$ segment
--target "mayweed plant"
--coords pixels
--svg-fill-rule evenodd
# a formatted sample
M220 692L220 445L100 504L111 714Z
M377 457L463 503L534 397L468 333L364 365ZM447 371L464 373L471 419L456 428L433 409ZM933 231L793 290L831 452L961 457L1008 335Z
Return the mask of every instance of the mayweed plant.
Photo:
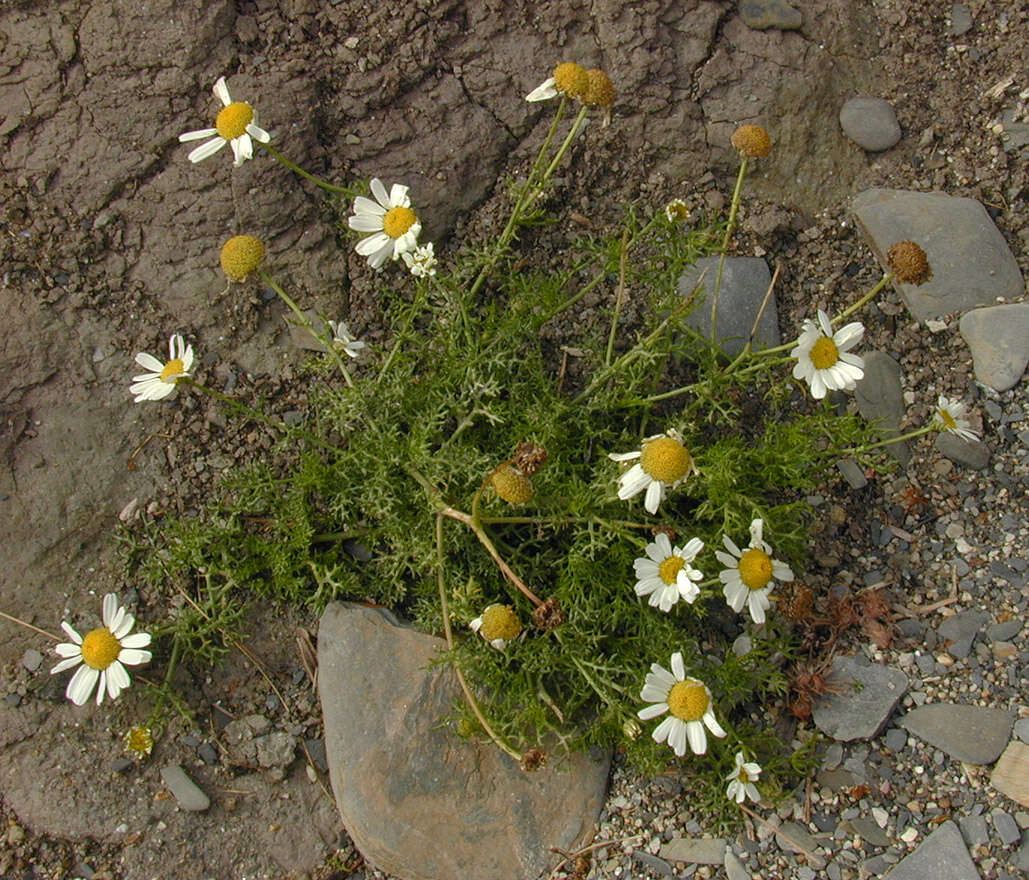
M722 272L684 297L676 289L684 270L705 253L729 251L748 165L769 155L773 144L763 128L745 125L732 137L742 161L726 226L694 226L681 198L660 206L627 205L619 230L575 239L560 259L532 260L554 208L554 173L576 160L591 121L609 122L616 97L608 75L566 61L526 96L553 119L524 178L512 183L510 215L496 238L455 248L423 241L418 194L399 180L333 185L280 154L248 103L232 102L223 77L214 88L222 106L214 128L189 132L181 140L212 138L185 157L196 163L231 144L236 166L262 151L328 193L372 273L369 279L391 332L381 349L362 343L345 313L313 320L274 278L275 262L257 228L210 247L229 284L260 282L275 293L324 350L305 424L287 425L198 381L206 358L171 327L168 362L141 353L136 359L146 370L128 389L138 403L160 403L179 391L213 395L241 419L259 420L282 433L274 457L229 473L205 516L165 521L136 539L140 572L156 588L182 590L171 619L153 630L169 683L176 663L212 664L238 639L247 602L278 600L320 610L331 600L350 599L384 604L447 641L439 660L454 667L465 697L453 710L459 734L490 740L529 769L564 751L616 745L649 771L675 762L695 778L698 803L715 808L781 792L801 758L777 738L768 718L788 687L782 663L797 651L791 622L776 611L780 587L805 568L812 511L804 499L843 455L869 462L887 441L829 397L852 390L863 374L860 322L844 323L895 278L919 284L930 272L921 247L908 241L890 249L890 269L873 289L836 315L815 307L792 343L760 350L750 337L734 359L685 321L692 308L710 308L714 332ZM127 682L118 661L139 662L147 652L105 601L104 645L60 645L60 670L84 660L68 691L75 703L88 699L96 680L113 699ZM561 359L542 340L545 326L569 317L594 292L614 303L602 324L586 324ZM973 438L961 405L940 397L931 423L905 437L938 429ZM139 757L154 745L149 724L128 732L126 746ZM622 320L630 296L642 326Z

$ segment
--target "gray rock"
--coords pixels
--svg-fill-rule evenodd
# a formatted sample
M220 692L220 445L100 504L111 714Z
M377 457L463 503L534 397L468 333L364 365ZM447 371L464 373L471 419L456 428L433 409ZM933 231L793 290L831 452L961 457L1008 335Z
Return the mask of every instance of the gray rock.
M1013 730L1015 736L1024 743L1029 744L1029 718L1024 718L1018 720L1015 724Z
M743 349L770 283L771 275L764 259L749 257L729 257L725 260L718 302L718 337L721 348L730 357L737 355ZM693 290L703 274L702 287L694 299L698 304L687 317L687 323L708 339L711 333L711 311L718 270L719 256L709 256L697 260L695 265L684 272L678 283L678 293L685 297ZM775 347L781 344L774 293L763 312L755 334L753 348Z
M808 831L795 822L785 822L775 832L776 840L781 849L786 852L798 853L805 852L809 855L809 861L813 868L822 869L825 863L821 855L817 853L818 842Z
M986 633L989 641L1008 641L1014 638L1021 630L1023 626L1023 622L1017 619L1013 619L1005 622L994 624L988 627ZM1020 724L1028 719L1022 719L1019 723ZM1016 733L1018 726L1016 723Z
M257 762L262 767L286 767L293 761L297 742L296 737L282 731L277 731L258 738L254 742Z
M829 692L814 706L813 719L817 727L829 736L839 741L848 741L873 738L879 734L907 690L907 677L903 672L883 666L863 663L856 657L843 656L835 658L828 684L838 692Z
M953 821L945 821L914 851L900 862L885 876L884 880L956 880L981 880L981 876L970 857L957 826Z
M1017 121L1014 109L1003 110L1001 115L1002 135L1002 148L1007 152L1017 152L1024 156L1029 156L1029 124Z
M751 874L745 867L740 860L730 849L726 849L724 860L724 866L728 880L751 880Z
M830 771L837 769L843 761L843 747L839 743L835 742L828 745L822 764L823 768Z
M42 653L35 649L30 648L25 651L22 657L22 665L30 672L36 672L39 668L43 661L43 657Z
M951 433L941 432L936 436L935 443L936 449L950 460L975 470L982 470L988 465L990 458L989 447L981 440L967 441Z
M884 847L888 846L890 842L889 838L883 829L879 827L875 821L866 817L859 816L849 820L848 824L854 833L858 834L862 839L873 846Z
M210 799L187 775L181 766L175 765L170 765L162 768L161 773L162 778L181 808L188 811L206 811L210 805Z
M456 678L449 666L430 666L446 643L401 624L385 610L332 602L322 616L318 637L319 685L330 777L338 808L354 842L371 866L413 880L508 880L512 877L537 876L547 869L550 847L572 850L592 830L602 808L610 756L597 760L577 754L529 774L492 744L458 738L451 725L442 723L461 696Z
M633 861L649 870L662 875L670 877L676 875L673 867L666 861L643 850L638 849L633 852L632 857Z
M865 487L868 482L863 470L854 458L848 458L837 462L837 467L843 477L853 489L860 489Z
M990 814L994 827L1005 846L1009 846L1020 840L1021 832L1013 817L1009 814L1003 811L994 809Z
M940 749L953 758L971 764L991 764L1001 755L1007 742L1013 721L1013 713L1001 709L949 703L936 703L919 706L898 720L898 724L922 740Z
M950 12L950 33L954 36L961 36L968 32L973 26L973 20L972 15L968 7L961 3L953 3Z
M978 815L962 816L957 820L964 841L970 848L989 843L989 835L985 815Z
M1029 874L1029 831L1025 831L1022 836L1022 842L1011 860L1015 867Z
M1015 386L1022 376L1029 361L1029 304L996 305L971 311L963 315L959 323L959 329L971 351L976 380L998 391L1005 391Z
M961 659L966 658L971 651L972 645L976 637L989 618L985 612L970 609L958 613L944 620L937 629L938 636L945 650L956 658Z
M906 745L907 741L907 734L902 730L894 727L889 729L886 733L885 738L885 744L891 751L896 752L902 751Z
M878 424L877 433L883 440L901 434L900 426L906 414L901 381L902 371L898 363L887 354L876 351L862 352L864 363L864 377L856 384L855 397L862 418ZM911 453L906 440L884 447L904 466L910 461Z
M866 150L874 152L886 150L895 145L901 138L902 133L893 108L885 99L871 97L855 97L845 102L840 110L839 119L842 128L847 137Z
M726 841L721 838L686 838L676 837L661 846L660 853L661 857L667 860L696 864L715 865L723 865L726 849Z
M919 286L900 283L896 284L910 312L919 321L993 304L998 296L1017 300L1024 292L1024 282L1016 261L1003 237L981 204L973 199L947 196L941 193L919 193L901 190L871 189L858 194L853 203L854 212L882 265L886 267L886 252L897 241L913 240L926 251L933 274L931 280Z
M748 27L757 30L775 29L786 30L795 30L801 28L803 21L803 17L800 11L782 0L742 0L738 5L740 17Z

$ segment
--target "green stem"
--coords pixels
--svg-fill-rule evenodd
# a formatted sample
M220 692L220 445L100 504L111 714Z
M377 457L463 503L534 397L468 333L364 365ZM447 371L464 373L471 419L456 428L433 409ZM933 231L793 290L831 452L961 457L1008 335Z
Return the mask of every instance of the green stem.
M275 282L262 270L258 270L257 274L265 284L272 288L282 301L286 303L302 326L306 328L311 335L321 343L336 363L347 385L353 389L354 382L331 338L326 334L319 333L305 313L301 311L295 301Z
M612 358L618 323L625 295L625 273L627 253L628 229L623 231L620 244L619 257L619 281L609 334L605 356L605 366L609 366Z
M872 450L922 436L935 430L938 430L935 425L930 424L901 435L885 439L881 441L847 449L841 451L841 456L847 456L860 454Z
M831 319L831 324L835 324L843 320L861 308L874 297L895 277L894 273L887 273L883 277L876 285L858 300L838 315Z
M730 240L734 230L741 198L742 188L746 175L749 163L749 157L743 155L732 198L729 217L720 250L720 254L712 299L711 312L711 341L717 345L717 325L718 303L725 261Z
M347 188L334 185L308 172L295 163L290 160L270 144L258 142L260 146L270 153L278 162L288 169L308 180L326 191L339 194L348 194Z

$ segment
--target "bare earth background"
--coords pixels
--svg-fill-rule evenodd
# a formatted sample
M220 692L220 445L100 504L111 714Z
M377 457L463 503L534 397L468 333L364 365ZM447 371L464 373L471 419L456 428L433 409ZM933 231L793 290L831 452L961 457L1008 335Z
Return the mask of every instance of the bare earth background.
M655 210L675 196L710 214L726 203L735 166L727 141L736 125L755 121L771 130L776 150L752 175L737 252L784 260L778 294L784 337L793 336L812 299L845 303L877 276L876 266L847 216L847 199L869 186L942 191L983 201L1027 274L1026 162L1005 149L995 125L1004 110L1025 116L1029 15L1023 4L968 0L976 26L961 39L951 34L945 2L815 0L805 5L801 32L751 31L731 3L696 0L525 2L201 2L197 0L70 2L5 2L0 10L0 215L4 319L0 329L0 609L53 632L61 620L92 610L109 589L137 601L141 620L159 619L173 597L141 594L124 578L113 537L120 512L134 499L152 515L197 509L226 466L249 458L271 443L264 431L238 428L205 401L183 394L162 406L133 406L127 389L137 350L161 354L169 333L183 332L199 352L201 380L244 397L262 394L275 412L303 411L306 393L296 374L305 354L289 343L279 302L254 286L225 291L216 251L228 235L247 231L267 241L274 273L303 305L348 319L361 338L381 344L385 333L367 283L368 271L319 195L264 155L234 171L227 151L193 167L176 135L209 125L216 108L210 86L225 74L234 98L251 102L280 150L329 180L375 177L406 182L438 252L496 230L505 208L502 176L518 174L549 121L549 109L521 100L562 59L607 69L620 94L610 128L589 127L557 188L558 236L586 223L606 230L626 200L638 199ZM135 691L111 707L75 709L62 700L63 683L23 667L24 651L51 647L27 630L0 621L0 692L17 696L0 705L0 809L12 825L0 858L2 876L74 876L84 859L99 877L287 876L289 869L329 877L323 858L341 841L333 804L296 764L284 777L224 775L217 822L187 825L165 796L153 765L121 776L109 768L121 751L117 736L146 709ZM269 705L270 687L250 662L237 655L218 670L191 670L181 684L205 724L216 702L235 717L259 711L317 734L318 710L294 651L294 620L271 608L254 621L253 649L287 698L288 707ZM885 154L869 155L842 136L836 114L844 100L857 95L884 96L896 109L905 138ZM955 331L929 351L908 350L910 376L950 373L959 392L969 384L968 355ZM880 314L868 337L895 346L897 325ZM168 740L160 763L186 761L184 746ZM306 839L276 815L304 816Z

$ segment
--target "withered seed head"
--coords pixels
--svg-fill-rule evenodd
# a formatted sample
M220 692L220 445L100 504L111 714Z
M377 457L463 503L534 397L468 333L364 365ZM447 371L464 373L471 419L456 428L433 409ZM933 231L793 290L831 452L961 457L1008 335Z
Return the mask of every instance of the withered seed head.
M522 442L518 446L511 464L528 477L532 476L540 469L547 459L547 450L533 442Z
M731 137L731 145L743 155L749 157L763 157L770 154L772 147L772 142L766 130L760 126L749 124L738 127Z
M565 622L566 616L558 601L551 596L540 605L536 607L532 614L533 624L542 631L555 629Z
M587 71L588 87L582 100L586 105L597 106L608 111L613 105L616 94L611 80L602 69L591 69Z
M806 620L811 615L814 605L814 594L810 587L803 584L798 584L793 589L791 593L780 602L780 610L786 618L796 623Z
M932 279L932 271L925 252L918 244L912 241L901 241L892 245L887 252L887 261L890 269L896 276L899 281L916 285L920 285Z
M547 758L546 752L541 749L535 748L527 751L523 754L520 762L521 770L528 772L532 772L541 768L546 764Z

